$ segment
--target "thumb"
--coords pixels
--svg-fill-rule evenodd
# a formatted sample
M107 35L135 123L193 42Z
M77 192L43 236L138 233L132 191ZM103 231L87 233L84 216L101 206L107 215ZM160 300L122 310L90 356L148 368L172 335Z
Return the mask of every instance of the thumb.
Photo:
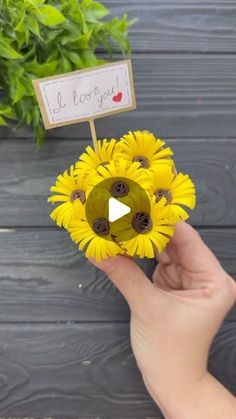
M120 291L126 299L130 307L139 309L139 308L143 307L144 301L148 301L153 293L156 292L152 283L139 267L130 259L126 257L122 256L117 256L115 257L110 257L100 262L98 262L93 259L88 259L92 264L98 268L104 271L111 280Z

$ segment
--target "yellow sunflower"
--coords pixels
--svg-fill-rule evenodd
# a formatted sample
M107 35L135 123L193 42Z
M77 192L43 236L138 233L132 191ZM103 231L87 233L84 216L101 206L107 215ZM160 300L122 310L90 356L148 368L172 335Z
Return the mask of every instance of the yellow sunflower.
M122 158L117 161L112 160L108 165L104 166L99 166L97 169L97 175L90 176L90 188L100 183L102 189L104 184L104 189L116 198L122 198L127 196L131 190L138 186L142 187L144 189L150 188L151 184L151 180L150 180L147 172L138 170L141 164L137 162L131 164Z
M141 258L145 257L152 258L154 257L154 247L160 252L164 250L170 239L174 234L174 225L179 221L178 217L174 214L169 205L166 205L166 199L162 198L157 204L154 199L150 199L148 203L144 196L140 195L130 202L132 212L120 219L116 226L113 227L114 231L113 232L117 237L118 239L126 237L126 239L120 242L127 255L132 256L137 256Z
M97 152L90 146L87 147L85 152L81 155L79 160L76 166L78 173L82 170L89 173L93 170L95 170L101 165L103 166L107 164L112 160L114 153L116 149L117 143L115 139L111 139L109 142L106 138L102 141L98 140Z
M196 202L196 194L195 187L192 181L189 176L182 173L177 174L173 173L172 168L166 165L158 165L155 169L151 175L152 179L152 186L151 190L152 194L156 197L157 202L164 196L174 212L182 219L185 220L189 217L188 213L179 205L182 205L191 209L194 209Z
M108 211L107 204L102 198L99 202L91 201L87 210L85 205L82 209L81 219L76 219L70 227L69 230L72 240L77 244L80 251L85 251L85 257L95 258L95 260L100 261L110 256L113 256L124 253L123 249L114 241L110 231L110 224L108 220Z
M142 168L147 169L153 169L157 163L163 163L173 165L171 157L173 155L173 151L168 147L164 148L165 144L163 140L157 138L151 133L147 131L137 131L135 132L129 132L129 134L123 136L117 146L117 151L115 154L115 159L123 158L124 159L131 163L134 162L139 162Z
M71 222L73 222L80 213L82 205L86 202L86 198L87 194L89 177L85 176L81 171L79 176L75 176L75 169L73 165L71 165L69 170L58 176L55 185L50 188L50 192L57 192L48 198L48 202L53 204L61 202L62 203L58 206L51 212L50 217L61 227L68 228Z

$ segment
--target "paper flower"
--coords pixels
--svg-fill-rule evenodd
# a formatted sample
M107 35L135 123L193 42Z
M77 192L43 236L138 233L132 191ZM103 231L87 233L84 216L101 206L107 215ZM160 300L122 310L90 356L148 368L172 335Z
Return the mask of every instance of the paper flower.
M81 251L85 250L86 257L91 257L99 261L108 257L109 256L113 256L124 253L123 249L114 241L111 235L110 226L108 219L108 213L107 206L104 200L94 201L94 206L90 206L90 213L89 215L90 223L88 222L85 207L82 208L82 213L80 213L80 220L77 219L68 230L71 235L71 239L76 243Z
M173 154L172 150L168 147L164 148L166 142L157 138L151 133L147 131L135 131L123 136L117 148L117 153L115 153L115 159L123 158L124 159L131 163L134 162L139 162L144 169L148 169L152 170L157 163L162 163L166 164L173 165L173 162L170 158Z
M189 216L188 214L180 205L193 209L196 204L196 194L195 187L192 181L189 176L182 173L176 175L171 167L166 165L160 165L155 167L151 176L152 182L151 192L155 197L157 202L164 196L171 208L181 219L186 220Z
M70 225L71 221L75 220L78 215L79 211L78 201L83 204L85 203L86 199L86 194L88 187L88 182L89 178L81 171L79 176L75 176L75 170L74 166L70 166L69 172L66 170L63 174L58 176L55 185L50 188L50 192L55 192L58 194L53 195L48 198L48 202L54 204L60 202L62 202L50 215L53 220L60 226L62 226L66 228Z
M50 188L53 195L48 198L48 202L59 205L51 212L51 217L58 225L67 229L72 239L78 246L79 250L84 251L86 256L94 258L98 261L117 254L153 258L156 250L161 253L174 233L175 224L181 219L188 219L188 213L183 207L194 209L196 202L196 193L194 185L189 176L181 173L177 174L172 157L173 153L171 149L165 145L164 141L157 138L148 131L137 131L123 136L120 141L106 139L98 142L98 146L96 151L89 146L76 163L69 170L58 176L55 185ZM123 204L128 206L130 212L114 222L109 222L108 203L111 197Z
M132 212L124 217L119 223L119 231L116 231L117 236L123 237L125 234L129 237L135 236L134 237L126 241L121 242L122 247L127 255L131 256L142 257L154 258L154 247L160 252L165 248L170 239L174 234L174 225L179 221L179 217L174 214L164 197L157 203L156 203L154 199L150 199L149 206L147 206L147 201L140 196L137 195L132 197L130 204Z
M89 173L93 170L95 170L101 165L106 165L112 160L114 153L116 149L117 143L115 139L111 139L109 142L106 138L102 141L98 141L97 153L91 146L86 147L86 151L80 156L79 162L76 163L76 169L78 174L81 170L85 172Z
M126 196L133 187L134 183L146 189L151 186L151 181L148 176L148 174L143 171L138 170L140 167L140 163L137 162L130 164L122 158L116 161L110 161L110 163L105 166L101 166L97 168L97 175L91 176L90 181L90 185L94 186L100 182L105 181L106 187L114 197L122 198L122 196ZM123 194L119 188L119 178L122 179L123 187ZM116 181L114 185L114 177Z

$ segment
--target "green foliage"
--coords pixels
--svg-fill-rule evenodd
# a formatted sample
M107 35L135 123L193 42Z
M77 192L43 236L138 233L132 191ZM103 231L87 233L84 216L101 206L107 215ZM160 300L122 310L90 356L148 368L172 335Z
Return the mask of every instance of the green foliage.
M105 48L110 58L115 44L124 56L129 55L131 51L127 35L128 28L134 23L127 20L126 14L122 18L104 19L109 13L108 9L98 1L89 0L0 0L0 90L0 125L7 125L7 120L12 119L18 121L18 128L26 124L33 127L38 145L43 143L45 135L41 116L32 84L32 79L59 74L97 65L105 61L98 58L96 54L97 48Z

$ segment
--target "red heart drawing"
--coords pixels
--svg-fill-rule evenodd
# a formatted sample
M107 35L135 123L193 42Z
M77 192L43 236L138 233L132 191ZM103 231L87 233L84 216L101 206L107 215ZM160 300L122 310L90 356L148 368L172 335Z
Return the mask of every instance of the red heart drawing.
M124 93L120 92L115 96L113 97L113 101L116 102L121 102L123 95L123 94Z

